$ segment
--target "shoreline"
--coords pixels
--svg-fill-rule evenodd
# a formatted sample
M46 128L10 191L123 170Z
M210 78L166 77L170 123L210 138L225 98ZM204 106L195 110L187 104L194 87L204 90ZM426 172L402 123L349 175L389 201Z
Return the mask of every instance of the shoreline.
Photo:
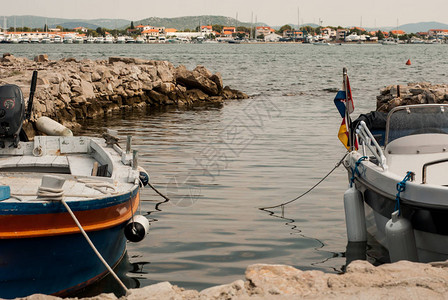
M81 128L80 121L101 117L117 111L161 107L185 107L205 103L222 103L227 100L234 99L247 99L249 95L224 85L220 72L213 74L206 68L199 65L193 70L189 70L183 65L175 66L167 61L146 60L128 57L110 57L106 60L98 60L67 58L56 60L50 60L46 54L38 55L32 60L25 58L17 57L5 52L0 62L0 84L16 84L21 88L25 99L28 97L33 69L39 71L38 78L32 113L31 123L41 116L49 117L71 129L77 130ZM26 124L24 128L29 136L35 136L35 130L33 124Z
M447 299L448 291L448 261L430 263L426 264L403 261L391 264L386 264L376 267L367 262L358 260L349 264L345 274L331 274L316 270L304 271L285 265L277 265L257 264L248 266L245 273L245 280L240 279L228 284L214 286L200 291L184 289L173 285L168 282L162 282L137 289L132 289L127 296L118 297L113 294L102 294L81 299L109 300L120 299L132 300L145 299L183 299L187 300L226 299L362 299L419 299L423 298L434 299ZM63 299L58 297L37 294L20 299L33 300L46 300ZM79 299L77 298L63 298L67 299Z

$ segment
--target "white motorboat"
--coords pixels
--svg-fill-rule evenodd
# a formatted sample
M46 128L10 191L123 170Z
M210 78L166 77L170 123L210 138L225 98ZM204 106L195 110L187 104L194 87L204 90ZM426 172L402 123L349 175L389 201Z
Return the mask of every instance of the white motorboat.
M384 45L398 45L398 41L396 39L392 38L388 38L386 39L385 39L381 42L383 46Z
M95 40L92 36L89 36L88 38L87 36L86 43L91 44L92 44L96 41Z
M63 40L61 36L57 35L55 35L54 39L54 43L57 44L63 43Z
M69 34L65 35L64 35L63 39L63 43L68 44L72 44L74 40L75 37L73 35Z
M50 37L46 36L44 37L43 37L41 42L43 43L41 44L49 44L53 42Z
M73 43L79 44L83 44L84 42L84 38L81 36L75 36L73 40Z
M353 122L348 133L350 150L344 161L350 180L350 187L344 195L344 203L346 214L347 233L349 242L366 242L367 232L389 251L390 261L407 260L423 262L439 261L448 259L448 178L446 174L448 170L448 104L422 104L397 107L391 110L384 122L384 129L378 127L379 122L364 116ZM356 137L359 142L358 150L355 146ZM375 124L377 128L368 125Z
M126 38L123 36L118 36L116 42L118 44L122 44L126 43Z
M104 42L104 43L109 44L115 43L114 42L114 37L109 35L105 37Z

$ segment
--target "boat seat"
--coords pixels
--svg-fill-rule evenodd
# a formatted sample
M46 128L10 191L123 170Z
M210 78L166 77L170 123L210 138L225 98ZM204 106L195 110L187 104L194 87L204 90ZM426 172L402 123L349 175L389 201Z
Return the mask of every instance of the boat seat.
M93 166L96 161L96 160L89 156L83 155L71 155L67 157L68 159L70 171L71 174L77 176L91 176Z

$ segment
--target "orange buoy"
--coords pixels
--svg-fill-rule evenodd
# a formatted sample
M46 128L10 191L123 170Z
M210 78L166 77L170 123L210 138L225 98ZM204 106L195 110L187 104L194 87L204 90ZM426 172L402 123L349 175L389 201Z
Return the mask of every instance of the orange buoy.
M406 65L411 65L411 62L409 58L406 63Z

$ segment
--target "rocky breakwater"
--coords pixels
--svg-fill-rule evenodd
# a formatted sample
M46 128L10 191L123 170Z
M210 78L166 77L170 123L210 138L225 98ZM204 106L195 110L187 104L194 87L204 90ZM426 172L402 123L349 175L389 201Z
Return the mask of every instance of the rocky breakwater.
M197 66L192 72L182 65L176 67L170 62L121 57L111 57L107 60L78 60L74 58L67 58L59 60L49 60L47 55L36 56L34 60L18 57L5 53L0 61L0 84L15 84L21 87L26 98L28 94L33 70L39 70L38 83L35 95L32 121L41 116L47 116L71 128L79 127L79 121L89 118L93 118L116 111L127 109L175 105L182 106L208 102L221 102L227 99L243 99L249 97L244 93L224 86L220 73L213 74L203 66Z
M407 85L392 85L381 89L380 94L377 98L377 111L387 112L397 106L417 104L448 103L448 84L433 84L425 82L421 82L419 83L410 83Z
M213 287L200 291L182 289L167 282L163 282L138 289L133 289L129 295L119 299L135 300L158 299L215 299L241 299L348 299L448 299L448 262L426 264L403 261L391 264L387 264L376 267L365 261L355 261L348 265L345 274L330 274L319 271L302 271L290 266L257 264L249 266L246 270L245 281L239 280L229 284ZM102 300L111 300L118 298L112 294L103 294L89 299ZM56 297L40 295L34 295L26 298L32 300L60 299Z

